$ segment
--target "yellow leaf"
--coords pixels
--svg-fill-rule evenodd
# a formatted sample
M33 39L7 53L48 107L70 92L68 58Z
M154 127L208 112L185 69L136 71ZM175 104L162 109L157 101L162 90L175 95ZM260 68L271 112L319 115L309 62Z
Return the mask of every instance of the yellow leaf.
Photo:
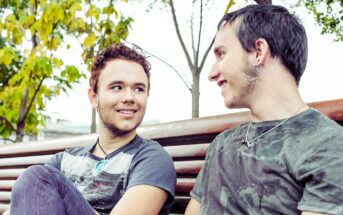
M224 12L225 14L228 13L229 9L235 4L234 0L230 0L230 1L227 6Z
M52 61L55 66L55 67L59 68L63 65L63 61L55 57L54 57Z
M15 52L10 48L5 48L4 51L4 64L7 66L11 65L11 64L15 57Z
M96 39L96 37L94 33L90 33L85 39L83 43L83 45L87 48L91 47L94 43Z

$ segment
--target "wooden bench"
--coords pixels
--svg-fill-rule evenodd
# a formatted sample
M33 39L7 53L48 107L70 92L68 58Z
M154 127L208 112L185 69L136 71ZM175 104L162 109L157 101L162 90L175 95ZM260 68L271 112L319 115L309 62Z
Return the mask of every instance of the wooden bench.
M176 199L171 212L178 213L183 213L190 198L189 193L194 185L198 173L204 161L207 148L215 136L224 130L236 126L249 120L249 112L239 112L230 114L199 118L160 124L141 127L137 131L142 137L157 140L169 153L173 158L177 173L177 180ZM68 148L86 146L94 143L97 136L96 134L92 134L67 138L62 138L53 140L22 143L0 146L0 213L9 207L10 201L10 193L16 179L25 168L31 165L38 164L42 164L53 154ZM343 125L343 99L334 100L310 103L310 106L317 109L325 114L332 119Z

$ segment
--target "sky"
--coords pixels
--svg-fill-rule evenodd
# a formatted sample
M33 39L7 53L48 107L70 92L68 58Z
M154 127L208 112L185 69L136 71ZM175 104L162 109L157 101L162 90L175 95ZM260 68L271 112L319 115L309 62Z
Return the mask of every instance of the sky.
M315 22L312 16L308 14L306 8L299 8L294 11L304 24L308 38L309 53L307 66L299 86L299 90L305 102L311 102L343 98L343 89L342 60L341 53L343 49L343 42L333 42L334 36L320 34L321 29ZM144 6L135 6L128 4L121 4L119 10L133 17L134 21L127 41L138 45L150 53L158 57L174 67L183 77L191 81L191 74L175 32L171 14L164 9L155 9L147 13ZM151 88L147 110L143 123L150 123L176 121L191 118L191 93L174 71L170 67L153 57L148 58L152 64L151 77ZM91 107L87 95L88 79L83 79L81 84L75 84L73 88L68 91L68 95L63 94L48 102L46 113L54 118L66 119L86 124L91 122ZM215 82L208 81L207 76L214 59L213 51L211 50L201 75L200 90L200 117L224 114L236 111L245 111L241 109L237 110L227 109L224 104L220 89ZM215 5L210 6L210 9L205 11L204 16L202 50L205 50L216 31L216 26L222 15L228 1L216 1ZM188 21L191 9L191 1L175 0L175 6L181 28L181 33L185 39L186 44L190 44L190 34ZM65 64L70 64L85 69L82 65L81 50L76 48L62 53L65 57ZM272 4L278 4L288 7L290 3L274 0ZM231 10L238 9L241 5L237 4Z

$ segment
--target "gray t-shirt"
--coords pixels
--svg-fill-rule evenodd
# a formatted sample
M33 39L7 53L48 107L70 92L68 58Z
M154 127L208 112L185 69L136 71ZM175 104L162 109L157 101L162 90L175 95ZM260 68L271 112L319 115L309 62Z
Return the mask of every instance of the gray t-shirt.
M199 174L194 188L191 193L192 197L201 203L201 214L232 214L236 215L243 214L299 214L303 211L321 212L331 214L343 214L343 128L316 110L310 109L291 118L271 132L254 141L254 145L250 148L240 142L245 138L248 122L233 129L225 131L218 135L209 148L203 168ZM252 124L248 134L248 140L252 140L277 125L281 120L276 121L269 121Z
M89 147L68 149L63 152L58 153L45 164L53 166L60 170L75 186L92 206L97 211L108 215L112 209L117 203L128 188L137 185L149 185L158 187L168 192L168 199L159 214L169 214L169 210L174 198L176 182L176 174L173 162L170 156L157 142L150 140L146 140L136 136L130 143L110 154L107 162L103 169L99 172L96 171L96 166L101 159L91 153L95 145Z

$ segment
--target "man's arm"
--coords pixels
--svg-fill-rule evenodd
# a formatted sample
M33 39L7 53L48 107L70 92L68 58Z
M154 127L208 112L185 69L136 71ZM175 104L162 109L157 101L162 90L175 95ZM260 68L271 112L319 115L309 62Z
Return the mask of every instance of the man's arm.
M166 191L160 188L148 185L138 185L130 188L126 191L124 195L119 201L113 209L109 215L134 215L138 214L143 215L157 215L160 211L166 201L167 201L168 195Z
M199 215L200 213L200 206L201 206L199 202L193 198L192 198L189 203L186 209L185 214L186 215Z

